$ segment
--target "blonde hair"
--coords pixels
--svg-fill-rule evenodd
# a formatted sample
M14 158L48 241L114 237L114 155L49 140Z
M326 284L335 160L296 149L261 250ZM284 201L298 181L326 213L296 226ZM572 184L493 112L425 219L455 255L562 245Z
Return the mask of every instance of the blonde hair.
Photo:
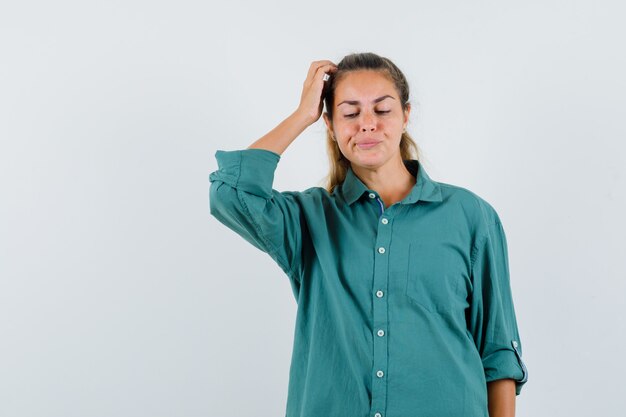
M327 115L332 121L335 88L339 80L351 71L362 70L370 70L379 71L390 78L396 89L401 101L402 111L406 110L409 103L409 88L408 83L403 73L391 60L373 53L356 53L345 56L337 65L338 70L331 74L330 78L327 82L323 96ZM350 162L341 152L329 129L327 129L326 136L327 153L329 158L329 172L326 177L326 190L331 194L337 185L341 184L345 179ZM407 132L403 132L400 141L400 153L403 160L418 159L420 153L417 144Z

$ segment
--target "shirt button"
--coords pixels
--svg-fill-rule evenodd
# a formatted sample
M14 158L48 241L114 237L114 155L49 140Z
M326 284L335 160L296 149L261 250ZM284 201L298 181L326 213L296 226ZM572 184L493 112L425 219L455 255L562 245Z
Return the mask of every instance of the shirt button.
M380 247L379 249L378 247L378 252L382 254L386 253L385 252L385 248L384 247Z
M384 374L382 370L378 370L380 371L377 371L376 375L380 378L381 376L382 378Z
M381 220L383 224L388 224L388 219L384 218Z
M374 417L382 417L382 414L380 413L375 413Z
M376 296L379 298L383 297L383 291L379 290L376 292Z
M385 333L384 330L380 329L380 331L379 329L377 333L379 337L380 335L381 337L384 336Z
M518 347L518 345L517 341L513 341L512 343L514 347Z
M374 198L377 196L373 193L369 193L369 197L373 199Z

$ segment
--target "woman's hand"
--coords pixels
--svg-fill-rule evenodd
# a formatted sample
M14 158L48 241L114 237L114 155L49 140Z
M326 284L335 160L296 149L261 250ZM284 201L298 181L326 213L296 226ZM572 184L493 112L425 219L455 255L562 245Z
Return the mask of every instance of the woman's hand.
M307 77L304 82L299 106L296 112L300 114L311 124L318 120L322 113L323 107L322 93L326 82L322 79L326 73L331 73L337 71L337 66L329 60L323 60L319 61L314 61L310 66Z

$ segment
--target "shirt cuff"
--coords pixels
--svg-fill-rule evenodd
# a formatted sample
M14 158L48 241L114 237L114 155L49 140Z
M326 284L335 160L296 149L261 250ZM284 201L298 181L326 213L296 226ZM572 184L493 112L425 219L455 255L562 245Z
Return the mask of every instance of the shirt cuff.
M275 170L280 159L280 154L265 149L251 148L253 149L235 150L231 151L217 150L215 154L218 165L218 170L211 173L209 177L210 182L221 181L236 189L268 199L272 197L272 189Z
M519 395L523 386L527 381L528 377L528 373L525 365L522 360L518 349L518 345L516 341L512 341L512 348L503 348L492 353L483 359L483 365L485 372L486 381L489 382L500 379L511 379L515 380L516 386L516 395Z

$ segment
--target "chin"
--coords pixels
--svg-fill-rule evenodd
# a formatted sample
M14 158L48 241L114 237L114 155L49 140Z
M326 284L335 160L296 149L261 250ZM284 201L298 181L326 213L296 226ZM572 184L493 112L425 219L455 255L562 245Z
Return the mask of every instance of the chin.
M386 160L383 154L379 153L369 155L354 155L349 159L351 163L360 166L371 168L379 166L383 164Z

